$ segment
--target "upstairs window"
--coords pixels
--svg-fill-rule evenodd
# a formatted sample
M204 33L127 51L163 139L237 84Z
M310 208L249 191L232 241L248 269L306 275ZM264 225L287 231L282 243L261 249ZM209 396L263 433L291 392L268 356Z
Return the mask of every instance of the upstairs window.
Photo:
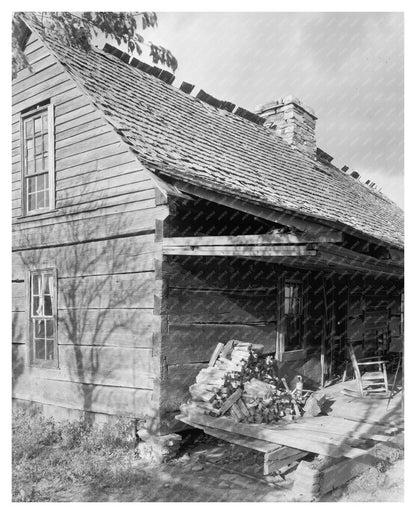
M57 310L56 301L56 282L54 270L44 270L40 271L33 271L30 275L30 318L31 340L31 361L33 365L48 366L56 366L57 362L56 320L56 314Z
M53 118L53 107L51 104L46 106L41 107L22 116L22 152L23 174L23 205L25 214L31 214L51 210L54 206L54 141Z

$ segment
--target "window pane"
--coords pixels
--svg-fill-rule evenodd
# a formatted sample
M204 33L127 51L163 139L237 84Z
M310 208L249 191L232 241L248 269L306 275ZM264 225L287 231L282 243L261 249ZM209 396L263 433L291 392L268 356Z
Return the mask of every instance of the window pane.
M31 119L25 121L25 133L26 137L27 137L33 134L33 120Z
M290 300L287 298L285 298L284 308L284 312L285 314L289 314L290 312Z
M48 136L47 134L43 136L43 146L44 152L47 152L48 150Z
M46 341L46 348L47 352L46 359L49 360L53 360L54 358L54 340L49 339L47 340Z
M286 338L285 351L292 351L302 349L302 316L290 316L287 320L287 333Z
M44 338L45 336L45 321L43 320L35 320L34 323L34 335L36 339Z
M27 183L28 193L32 193L36 191L36 177L31 177L27 179Z
M50 295L51 293L51 275L45 273L43 277L43 293L46 294Z
M40 360L45 360L45 343L43 339L41 340L39 340L35 339L35 359Z
M36 209L36 194L29 194L28 197L28 210L31 211Z
M44 315L47 316L52 316L52 299L50 295L45 295L44 298Z
M33 274L32 280L33 294L34 294L38 295L40 290L40 275L36 275L38 274L34 275Z
M49 320L45 320L46 326L46 337L51 338L53 338L54 334L54 331L53 320L47 319Z
M49 207L49 192L47 189L44 194L45 194L45 207Z
M42 156L36 158L35 165L36 172L40 172L44 171L43 166L43 160Z
M34 161L30 156L28 156L27 167L27 173L30 174L35 172Z
M39 136L35 138L35 155L39 155L43 153L43 137L41 136Z
M45 199L43 191L38 193L37 194L37 209L40 209L45 207L45 202L44 204Z
M41 119L42 118L38 117L34 119L35 129L35 133L40 132L41 132L42 128Z

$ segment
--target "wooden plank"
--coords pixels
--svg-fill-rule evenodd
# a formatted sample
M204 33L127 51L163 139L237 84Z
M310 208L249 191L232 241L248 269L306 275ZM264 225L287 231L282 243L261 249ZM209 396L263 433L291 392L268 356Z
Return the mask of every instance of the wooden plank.
M107 309L101 310L92 309L88 310L58 310L58 341L60 345L71 345L76 344L80 345L121 347L152 348L153 342L153 316L152 309Z
M26 307L26 289L24 281L12 281L12 310L13 312L17 311L24 312Z
M56 65L54 66L50 66L43 70L35 74L29 75L23 80L19 81L20 82L13 81L12 86L12 99L17 103L24 93L31 93L35 94L40 92L40 91L45 85L46 80L48 84L60 83L63 79L68 80L60 66Z
M81 143L86 144L90 142L92 147L94 144L94 138L96 138L110 133L114 135L114 129L110 125L105 123L102 119L100 124L96 122L101 120L96 119L95 124L87 126L76 123L74 128L77 127L78 131L71 135L66 134L66 138L61 138L55 145L57 155L61 152L63 153L66 148L77 146Z
M69 278L59 278L58 283L59 292L58 299L58 309L91 309L142 308L153 308L154 280L154 272L137 273Z
M80 137L81 134L87 133L92 130L98 129L105 126L105 122L98 113L91 113L78 118L73 122L71 127L66 128L58 130L56 134L55 139L56 148L66 147L68 144L72 144L72 138L77 135Z
M206 367L206 363L191 363L193 364L168 365L166 377L162 388L163 396L161 406L161 412L172 412L179 411L179 408L185 399L189 397L189 386L194 383L197 375L201 369Z
M12 252L12 280L18 279L23 280L26 268L58 267L60 278L90 275L108 275L116 273L124 273L148 271L154 270L154 260L153 256L154 244L154 234L150 234L82 243L65 246L32 250L18 251Z
M147 173L139 168L137 161L126 161L121 154L119 154L114 166L104 167L99 162L96 170L92 170L86 173L84 169L79 168L80 174L71 175L66 173L59 175L57 182L57 188L61 191L72 190L70 195L79 195L86 191L89 192L93 191L94 184L100 181L107 181L112 182L118 185L128 183L141 183L147 180L150 182Z
M220 409L220 415L222 415L226 413L241 397L242 391L239 387L235 392L231 394L229 398L223 403Z
M286 446L281 446L277 448L276 448L271 451L268 451L265 455L265 462L272 462L277 460L280 461L289 457L293 457L293 456L298 454L299 450L295 448L293 448Z
M98 191L95 198L80 198L78 197L67 200L61 200L57 201L56 206L57 209L64 209L67 214L82 212L83 210L87 211L95 211L99 209L103 209L109 207L114 207L128 205L142 204L143 208L150 208L155 206L155 198L154 187L147 190L134 192L130 194L122 194L111 196L105 191Z
M116 146L121 144L121 143L115 132L107 127L98 129L95 129L96 134L91 137L86 137L76 144L62 147L56 150L56 157L57 169L61 168L61 161L66 161L67 165L73 165L74 162L78 164L83 161L85 155L85 163L90 159L91 152L104 148L110 145ZM104 155L106 151L104 150Z
M80 209L95 209L110 206L149 200L155 199L155 192L154 185L146 178L143 180L135 180L133 175L124 180L122 177L115 177L111 180L100 180L96 182L95 187L82 186L78 188L62 190L58 190L56 205L56 209L64 209L68 212L79 212Z
M59 85L63 82L68 82L71 80L66 73L64 73L61 67L55 66L56 67L49 68L34 75L28 77L19 83L13 83L12 88L12 96L13 104L17 104L23 100L40 93L44 89L58 85Z
M29 373L32 378L41 378L59 381L71 381L77 383L126 387L145 389L152 389L154 377L152 354L151 349L138 348L108 347L72 345L58 345L58 352L59 368L47 368L31 367ZM13 345L13 357L17 362L26 359L27 345Z
M303 425L312 429L333 432L341 434L353 434L360 437L374 439L380 437L384 437L388 438L396 429L390 429L385 426L368 423L364 421L352 421L344 418L329 415L321 416L299 419L289 425L294 429Z
M191 246L205 246L248 245L298 244L325 242L336 243L343 241L343 237L342 232L336 232L329 230L328 235L320 234L315 236L312 234L299 235L291 234L259 234L231 236L216 236L180 237L164 238L163 243L164 247Z
M302 451L296 451L296 453L280 460L276 460L268 462L264 462L263 474L267 476L272 473L277 472L286 466L287 466L298 460L299 460L308 455L308 452Z
M222 440L247 448L263 453L270 452L278 448L282 448L281 446L258 439L255 439L251 437L242 436L222 430L205 427L194 422L191 426L203 430L207 434ZM181 414L175 417L179 420L186 419L184 422L189 422L189 418Z
M207 290L223 293L228 292L238 294L243 293L249 289L253 294L277 294L277 282L278 276L275 266L242 259L232 259L203 256L190 259L179 256L171 256L169 260L168 274L170 287L177 289L196 290L202 291Z
M39 93L32 95L27 95L23 94L22 98L19 99L19 103L14 103L12 109L12 114L18 114L22 111L48 99L53 100L56 95L74 90L77 87L70 80L59 77L54 80L55 84L46 83L42 85L44 89L41 89Z
M277 302L277 289L271 289L267 291L258 291L254 289L236 290L229 289L224 291L207 289L203 290L187 289L178 289L169 287L169 307L170 323L174 325L185 325L195 323L221 323L225 324L236 323L248 324L252 323L261 324L276 322Z
M278 446L273 443L269 443L265 441L260 440L249 437L241 436L228 432L221 430L203 427L199 425L196 425L196 428L201 428L207 434L230 443L257 451L263 453L265 453L274 449Z
M335 258L342 259L342 265L348 268L366 271L377 271L388 274L401 276L403 273L403 267L392 261L388 263L379 260L339 246L321 244L318 251L319 255L328 258L333 259Z
M75 98L70 102L65 103L64 109L58 105L56 111L56 124L55 122L56 133L58 133L74 126L74 121L87 116L97 115L96 109L90 104L86 102L85 98L76 96L76 93L80 90L76 89L73 93Z
M58 67L58 65L55 61L51 55L39 53L38 58L31 63L31 69L27 68L22 69L17 73L16 77L13 81L13 84L17 84L23 81L27 78L31 76L44 70L46 70L50 67Z
M169 333L167 336L167 346L166 353L169 364L174 364L198 362L203 362L208 363L213 349L213 341L221 341L225 342L231 339L236 339L249 342L255 344L263 344L265 353L274 351L275 347L276 333L276 325L272 323L262 325L226 324L206 324L199 324L180 326L169 324Z
M222 343L218 343L215 349L210 358L208 365L208 367L213 367L216 362L218 357L222 351L224 347L224 344Z
M27 317L25 312L19 311L12 311L12 343L18 344L22 344L26 343L27 339Z
M137 170L138 173L144 171L137 160L133 160L131 155L124 148L119 148L117 151L109 155L103 155L98 159L93 160L88 163L78 165L62 170L57 170L57 183L61 185L62 189L69 187L73 184L75 186L83 185L84 183L93 182L100 178L101 174L107 170L117 170L120 166L120 171L123 172L123 169L126 164L131 164L131 170Z
M380 441L387 441L391 440L388 436L384 436L379 434L369 433L359 429L355 430L342 429L341 427L335 427L329 423L320 425L305 423L301 419L300 421L290 424L290 430L299 430L305 433L306 436L315 432L321 434L327 434L333 437L342 437L344 440L359 439L357 438Z
M154 230L155 224L155 217L159 213L165 212L164 206L152 208L146 208L146 202L141 210L141 203L133 206L134 211L127 206L116 207L119 212L111 212L111 208L92 213L74 213L74 216L63 216L58 219L47 219L34 222L16 223L13 227L13 246L15 250L59 245L67 243L81 242L116 236L129 235L149 230ZM33 230L33 226L38 226L37 230Z
M72 409L80 409L85 411L138 418L142 418L147 415L154 416L156 409L152 396L152 391L143 389L83 384L67 381L50 380L42 378L33 378L26 372L16 380L13 386L13 398L49 404Z
M167 255L201 255L232 256L248 257L253 256L280 256L284 257L293 256L316 256L316 250L307 250L305 247L289 245L283 246L249 246L237 245L235 246L181 246L175 247L173 246L163 247L163 253Z
M277 429L273 430L262 425L250 425L236 422L223 418L213 418L208 416L193 414L188 416L191 422L195 422L201 425L214 428L231 431L241 435L245 435L259 439L263 439L270 442L288 446L309 452L335 457L339 457L348 453L353 455L362 453L362 451L350 447L344 444L340 444L338 440L333 441L329 437L327 441L319 440L315 440L304 437L299 438L291 434L290 431L285 431Z

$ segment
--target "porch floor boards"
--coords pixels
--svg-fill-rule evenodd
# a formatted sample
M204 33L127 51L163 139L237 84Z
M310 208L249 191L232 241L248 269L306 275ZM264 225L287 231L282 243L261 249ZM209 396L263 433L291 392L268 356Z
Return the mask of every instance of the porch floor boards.
M320 391L328 397L326 414L312 418L304 417L291 422L281 422L273 425L236 423L229 418L219 418L203 415L182 415L177 417L183 422L203 430L208 434L235 444L263 451L267 462L269 453L286 448L291 451L294 459L299 459L310 453L320 454L335 458L344 457L353 458L362 457L378 443L394 443L394 435L402 429L403 423L402 400L402 390L394 395L387 408L388 399L368 398L351 398L343 395L342 390L347 387L354 388L358 387L354 380L326 387ZM285 456L282 461L287 464L291 457ZM277 461L275 467L280 466Z

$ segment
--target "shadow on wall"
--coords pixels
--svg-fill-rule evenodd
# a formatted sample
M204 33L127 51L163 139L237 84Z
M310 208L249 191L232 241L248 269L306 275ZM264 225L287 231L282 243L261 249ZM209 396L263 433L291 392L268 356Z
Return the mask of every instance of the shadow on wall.
M120 394L116 392L119 387L132 387L152 389L152 362L148 363L146 376L142 379L139 372L147 366L140 364L136 349L145 349L143 359L149 357L150 346L144 343L141 338L152 333L152 310L141 300L141 296L150 297L152 290L151 270L153 265L151 246L153 235L132 237L121 237L99 240L105 220L96 217L97 223L93 224L91 219L62 223L62 230L66 232L65 238L75 244L19 252L23 267L27 269L57 268L58 278L58 352L60 380L77 384L76 389L81 398L78 403L85 412L97 412L97 402L103 384L111 385L105 393L106 401L118 406ZM24 371L24 358L18 357L16 349L13 354L15 383ZM122 229L122 218L107 228L113 234L126 233L126 228ZM30 249L31 243L29 235L26 247ZM128 408L124 404L119 406L119 411ZM128 404L134 409L135 401ZM13 323L18 323L15 317Z

